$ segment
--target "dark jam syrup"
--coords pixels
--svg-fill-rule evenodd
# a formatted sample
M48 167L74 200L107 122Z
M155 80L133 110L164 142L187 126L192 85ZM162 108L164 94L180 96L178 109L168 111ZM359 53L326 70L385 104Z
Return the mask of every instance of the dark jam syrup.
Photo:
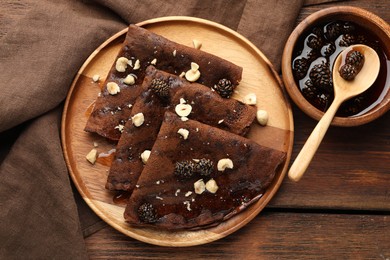
M339 53L351 45L356 44L364 44L369 46L377 52L380 60L380 70L377 78L373 85L365 92L343 103L335 115L343 117L356 116L366 113L381 102L389 89L390 83L390 62L389 55L384 52L384 45L380 39L362 27L352 22L346 21L334 21L320 24L305 31L297 43L293 53L293 62L292 67L294 70L294 63L299 59L305 58L309 64L306 75L300 79L293 71L295 80L305 98L314 106L318 109L324 112L328 109L334 98L333 87L332 82L328 88L318 87L310 85L310 72L315 65L324 63L329 65L330 75L330 80L332 77L332 71L335 60ZM318 36L322 39L322 47L316 50L308 46L309 37ZM332 45L335 49L331 55L325 53L326 47ZM332 28L338 27L332 31ZM346 43L345 38L348 38Z
M99 153L98 158L97 156L96 162L105 166L111 166L113 159L114 161L115 153L116 149L112 149L107 152L103 153Z
M131 194L131 192L123 191L118 191L113 197L113 202L118 205L126 205L129 198Z

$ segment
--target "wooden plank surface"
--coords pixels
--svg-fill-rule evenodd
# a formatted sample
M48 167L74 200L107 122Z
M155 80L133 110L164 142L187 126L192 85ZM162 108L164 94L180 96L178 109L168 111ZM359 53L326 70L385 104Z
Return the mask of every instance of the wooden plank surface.
M390 211L390 143L389 139L390 129L390 115L388 113L379 119L366 125L351 128L331 127L328 131L321 145L303 178L298 183L294 183L286 178L279 191L270 204L271 207L288 208L355 209ZM333 3L306 6L301 11L297 23L312 13L327 7L338 5L349 5L363 8L374 13L387 22L390 22L390 1L386 0L373 1L363 0L356 1L342 1L338 3ZM315 126L316 122L304 114L293 103L294 124L295 134L292 161L296 158L299 151Z
M85 239L91 259L105 259L110 258L121 259L205 259L348 259L390 259L390 116L388 112L386 115L374 122L360 127L348 128L331 127L307 172L300 182L294 184L286 178L277 194L266 209L244 228L221 240L205 245L180 249L152 246L127 237L108 226ZM305 6L301 11L298 22L317 10L336 5L348 5L361 7L378 15L390 23L390 0L358 0L356 1L343 1ZM294 147L292 157L294 159L316 123L293 105L295 132Z
M378 120L369 124L352 128L330 127L321 145L303 178L297 184L286 178L281 187L269 206L281 208L302 208L349 209L390 211L390 144L389 140L390 126L390 114L388 113ZM305 115L294 106L293 107L295 126L295 134L292 161L296 158L299 151L315 126L316 122Z
M220 240L206 245L182 248L172 248L153 246L131 239L110 228L105 228L85 240L91 259L106 259L110 258L121 259L233 259L347 259L390 259L390 234L389 230L390 222L390 217L383 215L349 215L314 213L304 213L264 212L249 224L232 235Z

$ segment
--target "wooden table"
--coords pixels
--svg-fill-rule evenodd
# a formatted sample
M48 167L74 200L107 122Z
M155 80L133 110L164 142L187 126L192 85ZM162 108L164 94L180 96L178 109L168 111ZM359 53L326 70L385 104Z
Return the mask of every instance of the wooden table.
M376 121L360 127L348 128L331 127L305 175L299 183L293 183L286 177L277 194L265 210L246 226L226 238L206 245L184 248L169 248L150 245L125 236L112 228L107 226L85 239L90 258L163 259L206 259L273 259L277 258L300 259L304 258L349 259L390 259L390 114L388 113ZM358 0L324 4L305 5L299 16L298 22L317 10L334 5L348 5L362 7L382 17L385 21L390 22L390 0ZM316 123L293 105L295 136L292 159L294 160Z

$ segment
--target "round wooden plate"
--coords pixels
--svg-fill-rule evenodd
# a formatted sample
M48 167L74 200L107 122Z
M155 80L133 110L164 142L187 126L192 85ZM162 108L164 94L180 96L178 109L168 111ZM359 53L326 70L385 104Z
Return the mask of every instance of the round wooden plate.
M62 121L61 135L64 155L71 177L84 200L96 214L113 227L124 234L136 239L152 244L164 246L191 246L207 243L224 237L241 228L255 217L266 205L277 191L286 173L291 155L293 140L293 118L289 102L284 92L281 80L266 57L251 43L245 38L236 32L222 25L206 20L189 17L163 17L142 22L138 25L167 38L185 45L192 46L193 38L203 43L201 50L214 54L243 67L243 75L242 80L233 97L240 100L248 93L256 93L258 108L267 110L269 114L269 121L267 127L262 127L257 123L253 125L248 137L262 145L283 151L287 153L287 159L281 172L277 173L272 184L260 200L249 208L225 222L215 227L197 231L182 231L172 232L154 229L132 227L124 221L123 214L125 205L114 202L114 194L105 189L105 184L110 162L109 157L109 151L115 148L115 144L109 142L103 138L83 131L93 103L100 91L100 86L114 61L128 30L126 28L110 38L91 54L79 71L73 82L66 100ZM88 152L95 146L101 156L93 166L85 158ZM101 75L100 81L95 82L91 79L95 75Z

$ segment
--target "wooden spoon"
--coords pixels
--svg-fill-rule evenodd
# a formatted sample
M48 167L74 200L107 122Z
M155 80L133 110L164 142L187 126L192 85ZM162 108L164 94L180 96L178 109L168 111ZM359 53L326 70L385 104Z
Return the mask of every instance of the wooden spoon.
M296 181L300 180L312 159L322 140L329 126L339 107L344 101L357 95L367 90L375 81L378 75L380 66L379 57L373 49L365 45L354 45L343 50L334 62L333 72L334 100L329 108L318 123L295 160L290 169L288 175L291 180ZM344 62L346 54L353 49L361 52L364 56L365 61L361 70L353 80L349 81L343 79L340 75L338 70Z

